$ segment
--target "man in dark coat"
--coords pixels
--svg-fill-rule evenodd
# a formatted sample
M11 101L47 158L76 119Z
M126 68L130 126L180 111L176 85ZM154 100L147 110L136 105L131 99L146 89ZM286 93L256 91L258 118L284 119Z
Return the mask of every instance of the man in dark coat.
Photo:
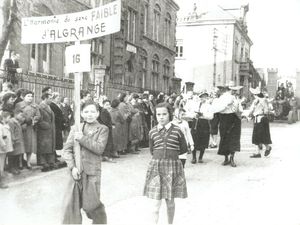
M49 105L51 104L50 95L51 94L45 93L42 96L42 101L39 106L40 111L41 115L41 118L37 125L37 157L39 160L41 165L43 165L42 172L45 172L50 170L56 168L55 159L55 116Z
M63 130L64 119L62 111L60 107L60 96L58 92L54 92L53 94L52 92L52 102L50 103L50 107L53 112L55 116L55 129L56 145L55 149L57 150L61 150L63 147L63 138L62 134Z
M19 57L19 54L17 54L14 52L12 52L11 58L6 59L4 63L4 69L7 73L7 77L6 80L7 82L11 82L13 84L18 84L18 80L16 74L16 73L21 71L21 67L20 69L18 61Z
M104 125L108 127L109 129L109 133L108 137L107 144L103 153L103 161L113 162L112 158L114 157L113 152L113 148L112 129L112 119L110 114L107 109L104 108L99 105L99 115L98 119L97 119L99 123Z

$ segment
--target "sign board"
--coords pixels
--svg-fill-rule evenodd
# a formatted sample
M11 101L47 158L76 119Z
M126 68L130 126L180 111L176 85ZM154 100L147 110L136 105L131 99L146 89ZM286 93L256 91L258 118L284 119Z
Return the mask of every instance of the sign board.
M21 44L47 43L67 42L91 39L120 31L121 13L121 0L117 0L110 3L99 7L88 10L75 13L40 17L34 17L22 18L22 29Z
M137 52L137 48L136 47L132 45L127 43L126 50L128 51L136 54Z
M84 72L89 72L91 71L90 52L91 45L89 44L82 44L78 45L67 46L65 53L66 61L66 71L67 73Z

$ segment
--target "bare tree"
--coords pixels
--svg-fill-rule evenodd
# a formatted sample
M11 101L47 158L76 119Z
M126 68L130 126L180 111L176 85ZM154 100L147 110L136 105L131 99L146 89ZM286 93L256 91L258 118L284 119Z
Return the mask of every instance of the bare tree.
M13 24L14 12L15 4L15 0L1 0L0 3L0 62L1 62L3 55L9 39L9 33L12 28Z

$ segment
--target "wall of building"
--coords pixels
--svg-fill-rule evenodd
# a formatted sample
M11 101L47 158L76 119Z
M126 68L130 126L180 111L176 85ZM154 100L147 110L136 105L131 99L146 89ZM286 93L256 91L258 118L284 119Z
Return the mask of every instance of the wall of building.
M233 28L233 24L229 25L230 24L198 25L191 26L193 25L186 26L182 25L177 26L176 40L182 44L183 48L183 57L176 57L175 66L177 76L183 79L182 85L186 82L195 82L194 90L199 91L203 89L211 90L213 88L213 84L214 62L216 62L216 85L226 84L226 80L231 79L232 69L232 52ZM216 61L214 58L214 29L217 29L215 33L217 37L215 41L216 45Z
M277 84L278 78L278 69L276 68L269 68L268 70L267 68L268 78L267 87L268 93L270 98L275 98L278 86Z

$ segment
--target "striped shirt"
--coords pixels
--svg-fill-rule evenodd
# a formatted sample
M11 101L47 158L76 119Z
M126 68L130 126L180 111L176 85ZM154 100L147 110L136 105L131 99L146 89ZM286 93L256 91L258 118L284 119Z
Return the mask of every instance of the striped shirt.
M171 126L165 132L160 129L156 126L150 130L149 135L149 146L151 154L153 154L153 151L160 150L170 150L179 151L179 154L183 154L183 153L187 152L187 144L184 135L178 126L171 124Z

